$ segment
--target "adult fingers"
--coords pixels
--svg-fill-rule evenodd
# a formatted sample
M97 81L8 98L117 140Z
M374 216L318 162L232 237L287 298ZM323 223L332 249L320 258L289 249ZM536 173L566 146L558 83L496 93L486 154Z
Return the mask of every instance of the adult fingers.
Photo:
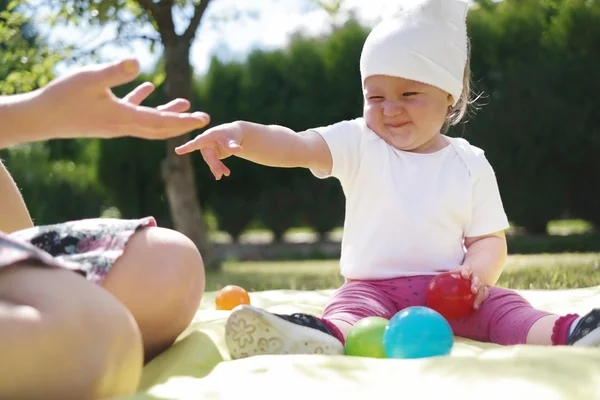
M184 113L157 109L146 107L138 106L136 107L127 107L127 109L120 111L124 113L119 118L126 123L134 125L139 136L151 139L162 139L176 136L196 130L205 127L210 121L210 117L204 112ZM185 103L177 102L175 103L169 103L168 107L180 107Z
M188 111L191 106L190 102L184 99L176 99L168 103L157 107L157 109L162 111L183 112Z
M137 87L125 96L123 97L122 101L135 105L139 105L155 90L155 86L149 82L145 82Z
M139 62L135 59L127 59L112 63L91 65L80 69L67 78L69 80L77 84L82 89L89 87L95 87L99 89L109 89L133 81L138 75L140 68Z

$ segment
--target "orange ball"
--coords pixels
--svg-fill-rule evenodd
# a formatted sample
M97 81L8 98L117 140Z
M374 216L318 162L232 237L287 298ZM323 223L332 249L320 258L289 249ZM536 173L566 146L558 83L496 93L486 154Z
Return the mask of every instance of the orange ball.
M241 287L236 285L228 285L221 289L217 295L215 299L216 310L231 310L239 305L244 304L250 304L250 299L249 295L247 291Z

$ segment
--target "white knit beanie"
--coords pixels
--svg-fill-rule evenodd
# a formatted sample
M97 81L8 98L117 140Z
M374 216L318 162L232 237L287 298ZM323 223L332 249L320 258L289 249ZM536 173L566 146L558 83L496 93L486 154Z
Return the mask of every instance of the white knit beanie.
M365 42L360 59L360 68L363 85L366 78L373 75L386 75L408 79L436 86L452 95L455 103L459 100L463 87L463 77L467 56L467 38L466 19L468 4L466 0L402 0L403 9L379 23L370 33Z

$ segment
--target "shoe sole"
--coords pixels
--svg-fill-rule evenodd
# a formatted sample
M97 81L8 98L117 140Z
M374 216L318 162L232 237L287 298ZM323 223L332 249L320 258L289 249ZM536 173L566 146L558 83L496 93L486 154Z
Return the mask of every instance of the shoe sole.
M600 327L597 327L577 341L572 344L572 346L577 347L600 347Z
M251 306L242 305L235 308L226 322L225 331L225 340L232 359L239 359L259 355L307 354L342 355L345 347L334 337L321 331L292 323L265 311Z

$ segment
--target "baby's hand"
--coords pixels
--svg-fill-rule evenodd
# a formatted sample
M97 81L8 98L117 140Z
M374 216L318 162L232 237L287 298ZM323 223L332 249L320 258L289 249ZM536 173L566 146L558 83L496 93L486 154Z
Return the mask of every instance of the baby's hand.
M186 154L196 150L200 151L204 160L217 180L220 180L224 176L230 176L230 171L221 160L242 151L241 145L243 138L243 130L236 122L217 126L210 129L188 142L180 146L175 149L176 153L180 155Z
M474 309L479 309L482 303L488 299L489 295L489 289L484 283L483 279L477 274L473 272L469 266L463 265L457 269L460 273L462 278L466 279L471 281L471 289L472 293L476 294L474 305Z

